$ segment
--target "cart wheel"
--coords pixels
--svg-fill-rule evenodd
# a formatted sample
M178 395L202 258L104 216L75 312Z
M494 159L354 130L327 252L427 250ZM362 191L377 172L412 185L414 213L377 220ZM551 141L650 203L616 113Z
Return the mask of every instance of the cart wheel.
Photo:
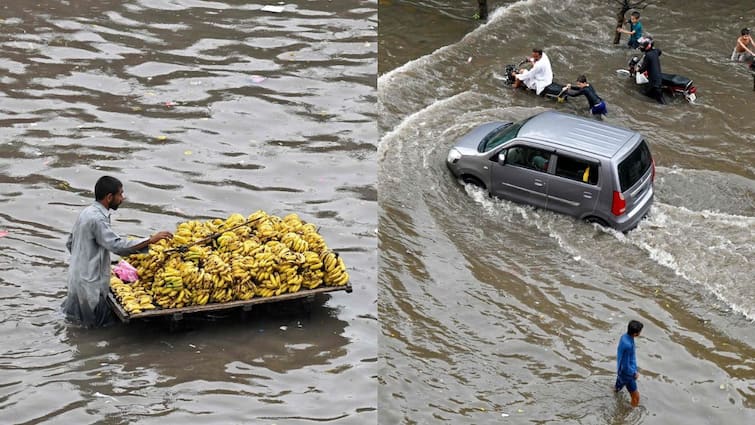
M242 306L240 314L241 318L242 321L246 321L248 318L252 310L252 305L245 305L243 306Z
M169 331L172 332L180 331L184 329L184 322L182 313L175 313L170 317L169 322Z
M310 319L313 308L313 305L315 301L315 296L313 293L312 295L308 295L308 296L301 300L301 309L308 319Z

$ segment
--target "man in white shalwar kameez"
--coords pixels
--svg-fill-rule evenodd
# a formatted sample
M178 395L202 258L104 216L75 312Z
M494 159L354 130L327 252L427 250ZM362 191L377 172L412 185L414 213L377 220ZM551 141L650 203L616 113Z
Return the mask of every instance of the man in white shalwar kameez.
M530 61L534 64L530 70L523 70L515 74L516 80L513 88L518 88L523 83L529 88L536 91L539 96L545 88L553 83L553 75L549 58L543 53L542 49L534 49Z

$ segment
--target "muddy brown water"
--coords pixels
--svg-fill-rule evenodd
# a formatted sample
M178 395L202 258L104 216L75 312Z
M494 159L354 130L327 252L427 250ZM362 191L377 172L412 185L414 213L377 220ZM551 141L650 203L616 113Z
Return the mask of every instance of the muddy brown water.
M288 2L280 14L261 10L269 2L160 0L152 1L5 1L0 8L0 300L0 424L62 423L320 423L359 424L377 421L377 260L376 123L377 9L375 2L357 0ZM113 216L113 226L120 234L139 235L174 229L179 222L262 210L282 216L292 212L318 225L329 246L343 254L355 291L317 297L310 305L295 303L256 309L243 318L238 312L188 317L180 330L156 320L93 330L82 329L65 322L58 309L65 295L67 258L64 241L79 211L90 203L95 180L106 173L124 181L126 201Z
M615 2L535 0L500 2L485 25L471 21L475 3L441 0L391 1L380 2L379 152L380 234L380 424L472 423L603 424L749 424L755 422L755 291L752 274L755 215L753 79L744 65L728 62L739 29L753 25L752 2L669 1L642 10L644 26L658 41L664 71L692 77L699 90L697 105L676 99L666 106L655 105L614 72L636 53L610 44ZM518 120L549 108L586 116L584 98L559 104L502 86L500 79L505 64L517 62L535 47L543 47L551 59L556 80L566 83L585 73L608 104L607 122L643 131L657 160L656 201L647 221L625 236L555 214L489 198L481 190L464 186L451 177L443 162L453 141L479 123L496 120ZM646 326L637 343L641 407L630 409L627 394L613 396L616 344L630 319L640 319Z

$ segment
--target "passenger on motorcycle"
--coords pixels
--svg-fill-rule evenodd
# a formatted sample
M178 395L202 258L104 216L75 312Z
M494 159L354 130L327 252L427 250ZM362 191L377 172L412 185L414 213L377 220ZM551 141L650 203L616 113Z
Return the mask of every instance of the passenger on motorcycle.
M662 74L659 56L663 53L659 50L654 48L654 43L652 38L648 37L643 37L638 40L639 44L638 50L644 52L644 56L640 62L637 72L642 73L647 71L648 85L644 94L654 99L661 104L666 104L665 100L663 96L662 87Z
M531 70L521 69L514 73L515 79L513 88L519 88L523 82L527 87L535 91L539 96L543 90L553 82L553 75L550 62L548 58L541 49L532 49L532 54L529 61L533 64Z

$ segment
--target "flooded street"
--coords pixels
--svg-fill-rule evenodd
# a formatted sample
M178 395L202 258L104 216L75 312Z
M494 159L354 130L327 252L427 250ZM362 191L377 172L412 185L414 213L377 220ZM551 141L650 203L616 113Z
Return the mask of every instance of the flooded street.
M693 106L678 98L659 106L641 94L633 83L615 73L637 52L611 44L616 3L596 1L512 1L492 13L488 22L479 26L470 20L475 8L448 0L380 2L379 111L380 277L380 424L472 423L607 424L747 424L755 422L755 292L751 265L755 254L755 163L752 77L744 65L728 61L740 28L752 25L752 2L717 3L715 9L703 1L668 1L642 9L642 23L662 51L662 71L691 77L698 89L698 101ZM634 231L624 235L550 212L489 198L480 190L456 182L444 164L449 147L462 135L482 122L519 120L550 108L586 116L587 101L579 97L560 104L502 85L503 66L517 62L539 46L550 56L556 82L568 83L585 73L609 107L606 122L638 130L647 138L657 166L655 203L648 218ZM637 344L641 406L632 410L626 392L614 396L616 345L631 318L646 324Z
M290 2L278 10L263 10L269 2L165 0L147 1L10 1L0 6L0 84L0 295L3 307L0 316L0 424L62 423L135 423L270 424L305 423L361 424L377 422L377 254L376 127L377 2L360 0ZM93 201L93 184L104 173L121 179L127 200L111 219L118 234L140 236L175 228L179 222L263 211L281 216L294 212L318 226L328 245L343 255L354 290L319 296L310 304L292 302L256 309L244 317L234 313L187 317L182 329L172 331L166 321L135 322L90 331L65 322L59 309L65 296L68 254L64 242L79 212Z

